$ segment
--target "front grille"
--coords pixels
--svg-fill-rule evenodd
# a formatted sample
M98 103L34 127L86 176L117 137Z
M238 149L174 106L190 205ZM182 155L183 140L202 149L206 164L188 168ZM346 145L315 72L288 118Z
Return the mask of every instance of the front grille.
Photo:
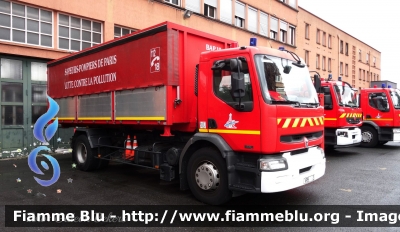
M323 131L318 131L318 132L303 134L289 135L285 135L280 137L280 141L283 142L287 143L302 142L304 139L304 137L308 139L309 140L314 140L319 138L322 137L323 133Z
M361 122L361 118L353 118L350 117L346 118L346 121L351 124L357 124Z

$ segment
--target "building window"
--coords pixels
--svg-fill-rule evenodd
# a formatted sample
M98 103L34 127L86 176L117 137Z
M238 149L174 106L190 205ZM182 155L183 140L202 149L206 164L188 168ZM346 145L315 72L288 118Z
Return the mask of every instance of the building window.
M102 25L101 23L72 16L61 14L59 14L58 25L59 30L58 35L59 42L58 45L59 48L68 50L79 51L93 46L102 42Z
M220 16L220 20L226 23L231 24L232 24L232 0L220 0L220 5L221 9Z
M320 44L320 31L321 30L317 29L316 38L316 43Z
M211 18L216 18L216 12L217 4L217 0L204 0L204 15Z
M348 76L348 64L345 64L345 76Z
M280 23L280 41L284 43L288 42L287 41L287 28L288 24L285 22L281 20Z
M360 48L359 51L359 61L362 61L362 52Z
M294 8L297 8L297 0L289 0L289 5Z
M117 26L114 26L114 38L118 38L125 35L129 34L137 30L125 28Z
M369 71L367 71L367 82L371 81L370 80Z
M363 81L365 81L365 70L363 70Z
M359 70L359 80L363 79L362 78L362 76L361 78L362 72L360 68Z
M245 6L244 4L240 2L236 2L235 9L235 25L238 27L244 28L245 18Z
M344 54L343 53L343 42L344 41L340 40L340 53Z
M328 71L331 72L331 58L328 58Z
M258 10L250 7L248 7L248 22L247 29L250 31L257 33L258 19L257 15L258 15Z
M368 65L369 61L369 54L367 52L366 57L366 62Z
M33 7L23 5L12 2L0 1L0 40L10 41L19 43L42 46L49 47L53 47L53 12Z
M319 62L320 64L320 56L318 53L316 56L316 68L319 69L320 67Z
M332 44L331 46L331 35L328 35L328 48L331 48Z
M376 57L373 57L373 66L376 66Z
M309 51L305 50L305 62L307 65L308 67L309 65Z
M260 13L260 34L266 36L268 36L268 14L261 12Z
M345 55L348 55L348 47L349 47L347 42L346 44L345 42Z
M179 0L165 0L163 1L174 5L180 6L180 4Z
M325 46L326 46L326 32L323 32L322 37L322 45Z
M193 12L200 13L201 9L200 0L186 0L185 3L185 8Z
M343 75L343 64L344 63L340 62L340 75Z
M308 39L309 39L310 24L307 24L306 22L305 27L305 38Z
M296 33L296 29L295 27L290 25L289 28L289 34L290 32L289 39L289 44L295 46Z
M325 70L325 64L326 58L324 55L322 58L322 70Z
M278 23L278 19L273 17L271 17L271 25L270 34L270 38L275 40L277 39Z
M378 82L379 80L379 75L376 76L377 80Z

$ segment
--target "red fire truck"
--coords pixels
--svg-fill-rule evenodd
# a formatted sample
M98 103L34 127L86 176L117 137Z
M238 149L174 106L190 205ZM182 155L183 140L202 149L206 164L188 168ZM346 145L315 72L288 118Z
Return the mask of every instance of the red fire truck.
M48 93L59 105L58 121L64 127L77 127L71 142L73 157L79 169L88 171L107 166L110 160L160 171L160 179L168 181L178 179L182 190L190 189L196 198L208 204L222 204L241 192L259 193L278 192L302 186L323 176L325 172L325 157L323 149L323 108L319 106L317 94L308 74L308 69L294 53L270 48L238 46L236 42L175 24L166 22L99 45L48 63ZM137 139L137 146L131 154L129 137ZM301 95L296 86L304 86L309 93L306 97ZM318 89L321 80L315 80L315 84Z
M368 147L374 147L378 145L382 145L390 141L400 142L400 90L391 88L389 84L387 89L384 83L380 89L375 86L372 88L361 89L359 99L360 97L360 104L363 111L364 121L361 128L362 132L362 141L361 146Z
M362 111L359 107L356 93L350 85L346 82L339 80L338 81L329 79L327 80L321 80L321 91L324 95L324 108L325 144L325 148L328 149L355 146L359 145L361 142L361 131L359 127L362 125Z

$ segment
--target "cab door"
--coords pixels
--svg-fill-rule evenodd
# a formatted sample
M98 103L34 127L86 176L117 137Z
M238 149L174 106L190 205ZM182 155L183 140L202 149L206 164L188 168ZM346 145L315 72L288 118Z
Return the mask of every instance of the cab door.
M256 76L248 57L240 57L239 73L236 67L232 71L229 65L231 59L236 59L236 57L227 57L223 59L216 59L209 63L207 87L207 104L208 108L207 115L207 128L209 133L214 133L220 135L229 145L234 151L251 152L258 152L261 150L260 141L260 110L256 92L257 86ZM232 91L232 77L244 78L244 95L239 98L233 96ZM219 62L227 63L220 68L215 65Z
M368 93L367 103L369 106L367 112L365 112L365 120L368 120L373 121L380 126L386 127L391 126L392 126L393 118L393 112L390 112L394 109L390 109L388 98L391 98L384 92L371 92L373 93Z

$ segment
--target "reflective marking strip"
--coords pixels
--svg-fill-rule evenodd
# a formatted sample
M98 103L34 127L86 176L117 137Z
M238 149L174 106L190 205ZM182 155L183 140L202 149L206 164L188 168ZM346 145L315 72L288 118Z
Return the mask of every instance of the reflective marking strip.
M331 121L338 120L335 118L324 118L324 120Z
M282 119L280 118L277 119L277 124L279 125Z
M208 129L199 129L199 132L207 133L208 131Z
M287 128L289 125L291 121L291 118L287 118L285 121L285 122L282 128Z
M316 125L318 126L319 125L318 118L313 118Z
M310 125L310 126L314 126L314 124L312 120L312 118L309 118L307 119Z
M343 113L340 117L340 118L344 118L346 115L346 113Z
M78 120L111 120L111 117L79 117Z
M366 119L364 120L378 121L389 121L394 119L388 118L384 119L380 118L381 119Z
M306 122L307 122L307 118L304 118L303 117L302 122L300 126L300 127L304 127Z
M75 117L58 117L58 120L75 120ZM56 118L53 118L54 121Z
M246 130L225 130L213 129L209 129L209 132L212 133L217 133L234 134L247 134L260 135L260 131Z
M165 117L116 117L116 120L139 120L156 121L160 121L165 120Z
M320 118L319 119L322 126L324 122L322 117Z
M295 126L296 128L300 120L300 118L296 118L292 126L294 128Z

